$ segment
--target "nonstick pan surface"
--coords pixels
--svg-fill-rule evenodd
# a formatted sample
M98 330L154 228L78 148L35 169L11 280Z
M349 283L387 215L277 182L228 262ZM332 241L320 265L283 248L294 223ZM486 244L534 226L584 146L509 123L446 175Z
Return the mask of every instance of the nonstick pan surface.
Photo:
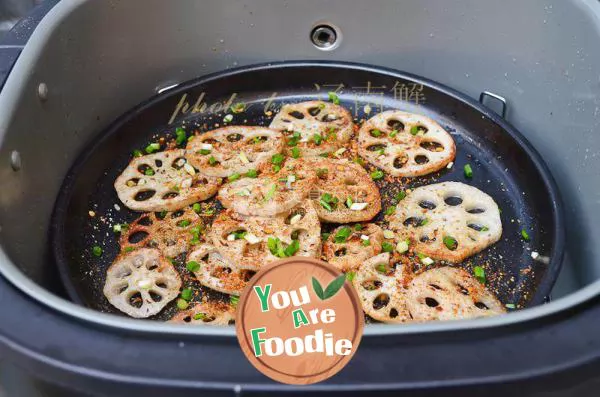
M87 146L66 176L55 205L51 225L51 243L55 262L69 295L76 302L104 312L121 313L109 304L102 292L106 270L119 251L118 236L112 229L113 224L131 222L141 214L128 210L118 199L112 184L131 159L131 152L144 148L158 137L174 137L176 127L202 132L221 126L233 103L245 103L246 111L235 115L231 125L268 125L282 104L316 99L328 100L328 92L336 91L342 105L350 110L358 123L384 110L398 109L425 115L437 121L453 136L458 150L453 166L427 176L380 184L384 209L389 206L392 198L399 188L406 189L443 181L459 181L476 187L493 197L500 207L503 232L501 240L491 247L465 261L461 266L471 271L474 266L481 265L486 268L489 289L496 293L502 303L519 308L540 304L547 300L561 265L564 247L564 230L559 194L549 171L538 154L518 131L490 110L454 90L423 78L391 70L356 64L323 62L283 62L230 70L201 78L154 97L118 119ZM196 299L205 294L214 299L227 299L226 295L212 292L184 276L184 286L191 286L200 293ZM165 320L177 312L174 301L154 319ZM473 168L473 177L467 179L462 168L468 163ZM102 246L103 253L99 258L92 253L92 246ZM176 266L182 275L186 274L182 257ZM525 229L531 240L525 241L520 233ZM532 259L532 251L539 254L537 260ZM375 220L383 219L380 213Z

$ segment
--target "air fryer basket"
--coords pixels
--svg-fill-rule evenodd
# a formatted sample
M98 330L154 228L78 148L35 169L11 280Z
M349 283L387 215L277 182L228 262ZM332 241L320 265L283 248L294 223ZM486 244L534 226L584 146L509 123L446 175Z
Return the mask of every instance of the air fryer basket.
M54 200L70 165L89 142L127 109L180 83L226 69L264 62L304 59L357 62L406 71L437 81L475 99L485 90L507 98L507 118L539 152L555 178L565 205L566 256L550 303L495 318L474 321L402 326L373 326L368 329L353 363L328 385L343 391L344 384L358 385L374 382L382 388L418 388L424 385L450 386L545 375L544 387L550 391L558 379L549 375L558 369L597 361L599 315L595 313L600 292L600 210L600 154L599 124L600 12L597 0L490 1L390 0L363 2L342 0L289 2L276 0L224 0L217 2L141 0L101 2L76 0L59 2L36 29L12 68L0 95L0 301L0 352L50 380L56 375L70 373L60 380L82 389L112 382L154 384L159 378L181 387L238 390L257 388L265 384L236 352L231 329L211 330L131 320L86 309L67 300L56 270L48 260L48 229ZM201 368L177 368L184 353L189 357L210 354L224 358ZM329 48L310 41L315 26L330 25L337 41ZM4 59L15 60L14 47L0 49ZM585 367L570 373L572 379L594 372ZM113 359L127 345L134 345L134 353ZM510 361L496 352L510 352ZM24 21L25 29L31 30L31 20ZM377 368L399 368L395 371L382 371ZM198 384L198 376L211 382Z
M118 313L103 296L105 271L119 252L118 235L112 232L112 224L131 223L140 214L121 207L113 186L115 180L130 160L132 151L148 144L157 133L173 136L175 127L183 124L187 130L207 131L222 123L232 99L250 105L247 111L235 117L234 123L249 125L268 125L282 103L322 99L329 94L320 87L327 82L335 82L341 104L347 107L357 120L369 118L373 114L364 114L364 106L371 106L376 112L389 109L403 109L432 117L453 134L457 147L457 156L451 168L405 182L405 189L443 181L462 181L491 195L502 209L503 237L494 246L460 264L468 270L477 265L484 265L489 275L487 287L497 295L501 301L521 308L539 304L547 300L562 263L564 243L563 216L559 195L553 179L539 155L519 133L492 112L439 84L395 71L355 64L319 62L284 62L237 69L186 83L172 92L156 96L121 117L86 147L66 177L57 200L51 223L51 247L57 267L72 299L95 309L111 313ZM379 187L386 208L402 182L380 182ZM169 319L177 309L174 302L154 318ZM381 92L357 92L344 87L377 87ZM104 254L99 258L90 253L90 247L101 243ZM200 98L212 112L188 106ZM465 178L463 170L465 163L473 166L473 177ZM194 284L206 296L216 298L214 292ZM527 230L531 241L523 241L521 230ZM184 265L175 259L176 266L183 270ZM539 257L531 258L532 252L537 252Z

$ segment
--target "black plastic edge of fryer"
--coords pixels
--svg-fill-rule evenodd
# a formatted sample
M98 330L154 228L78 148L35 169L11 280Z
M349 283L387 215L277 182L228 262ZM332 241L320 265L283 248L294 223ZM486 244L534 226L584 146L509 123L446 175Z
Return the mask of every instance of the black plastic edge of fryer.
M43 307L0 278L0 302L3 320L0 324L0 357L28 371L37 378L83 392L92 390L101 395L162 395L169 389L169 395L191 395L201 390L214 395L250 395L254 393L322 393L329 392L347 395L361 395L379 391L378 395L409 393L413 395L438 395L444 392L458 393L462 396L477 395L483 391L490 396L516 393L521 396L585 386L584 382L598 377L597 369L600 362L600 318L597 299L557 315L511 327L483 330L467 330L451 335L395 335L364 339L353 360L335 377L318 385L292 388L272 382L252 368L241 352L235 340L224 341L220 338L165 335L146 335L143 339L129 332L95 327ZM419 375L405 376L404 371L411 367L429 369ZM593 389L581 395L592 395ZM373 375L365 380L365 372ZM199 363L190 369L192 361Z

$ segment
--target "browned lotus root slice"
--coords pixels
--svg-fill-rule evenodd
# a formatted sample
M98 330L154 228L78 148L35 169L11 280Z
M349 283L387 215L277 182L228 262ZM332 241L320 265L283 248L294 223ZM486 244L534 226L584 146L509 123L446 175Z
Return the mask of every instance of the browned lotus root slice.
M327 153L333 153L345 145L351 138L354 126L350 112L341 106L321 101L310 101L294 104L290 104L283 106L269 127L283 132L288 140L287 152L291 152L290 140L297 140L296 145L302 157L312 157ZM298 139L293 138L295 132L300 134Z
M390 110L380 113L364 123L359 132L359 154L369 162L396 177L412 177L424 175L440 170L454 159L456 150L454 141L450 134L435 121L425 116L399 111Z
M110 303L121 311L135 318L145 318L157 314L171 301L177 297L182 283L179 275L170 262L160 254L160 250L148 248L142 248L132 252L123 254L116 258L112 265L108 268L103 292Z
M177 313L169 322L174 323L200 325L225 326L234 322L235 316L235 310L231 305L223 302L211 302L207 301L196 305L190 309Z
M405 300L405 290L403 280L403 273L401 265L396 266L395 269L391 266L389 253L382 253L363 262L356 272L353 280L353 284L358 293L364 312L372 318L378 321L389 323L400 323L412 320L406 307Z
M114 186L119 198L128 208L138 211L174 211L196 202L208 199L216 193L220 184L220 179L201 175L187 163L183 149L174 149L134 158L116 180Z
M343 223L367 221L373 218L381 209L381 200L378 188L364 168L347 160L336 160L324 159L315 161L312 166L318 176L316 183L310 194L314 201L320 219L325 222Z
M325 255L327 262L341 270L346 271L354 269L361 265L363 262L381 252L381 244L383 240L383 231L377 224L367 224L362 227L360 231L351 226L341 226L332 231L332 232L324 244L323 251ZM352 234L347 238L345 242L336 242L336 236L338 232L345 228L351 228Z
M207 244L202 244L192 251L187 258L188 264L191 260L197 262L200 266L199 270L194 273L198 281L203 285L214 290L225 293L235 295L240 295L250 278L255 274L254 267L248 266L241 262L232 262L225 258L214 246Z
M414 319L420 321L464 319L497 315L505 312L505 308L495 296L465 270L451 267L442 267L425 271L414 278L407 289L407 306Z
M187 208L173 212L169 212L165 214L149 213L143 215L132 222L126 230L121 233L120 242L121 252L132 248L147 247L158 248L162 254L172 258L186 252L191 242L199 243L195 238L198 234L193 232L202 231L204 226L200 217L191 208Z
M432 258L457 263L481 251L499 240L502 233L502 226L497 205L491 197L478 189L458 182L445 182L416 188L396 207L396 211L389 218L391 228L397 232L401 238L411 238L415 243L415 250Z
M202 174L217 177L224 177L236 174L243 174L252 169L257 169L271 160L272 156L283 151L285 143L283 136L280 132L268 128L252 126L229 126L206 132L206 133L196 136L187 143L186 154L191 164L198 168Z
M311 201L306 200L293 209L271 217L249 217L240 215L231 210L225 210L215 219L209 234L209 238L218 250L231 262L249 267L257 270L264 265L280 259L282 255L278 256L272 253L269 247L269 237L274 244L278 239L283 250L292 244L294 239L298 241L298 249L292 256L318 257L321 248L320 225L317 214Z
M255 216L271 216L288 211L306 199L316 180L316 175L309 164L302 160L288 159L278 172L266 171L257 178L245 178L226 184L220 189L218 198L225 207L233 209L239 214Z

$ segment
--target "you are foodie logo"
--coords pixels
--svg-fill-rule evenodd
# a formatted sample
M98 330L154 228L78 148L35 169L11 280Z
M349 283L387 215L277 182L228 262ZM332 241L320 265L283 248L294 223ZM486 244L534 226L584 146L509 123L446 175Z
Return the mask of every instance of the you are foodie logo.
M364 321L358 297L353 287L337 269L327 263L313 259L297 257L277 262L267 266L257 273L245 290L238 306L236 322L237 337L244 353L251 363L264 374L277 381L290 384L307 384L319 382L336 374L348 363L358 347L364 326Z

